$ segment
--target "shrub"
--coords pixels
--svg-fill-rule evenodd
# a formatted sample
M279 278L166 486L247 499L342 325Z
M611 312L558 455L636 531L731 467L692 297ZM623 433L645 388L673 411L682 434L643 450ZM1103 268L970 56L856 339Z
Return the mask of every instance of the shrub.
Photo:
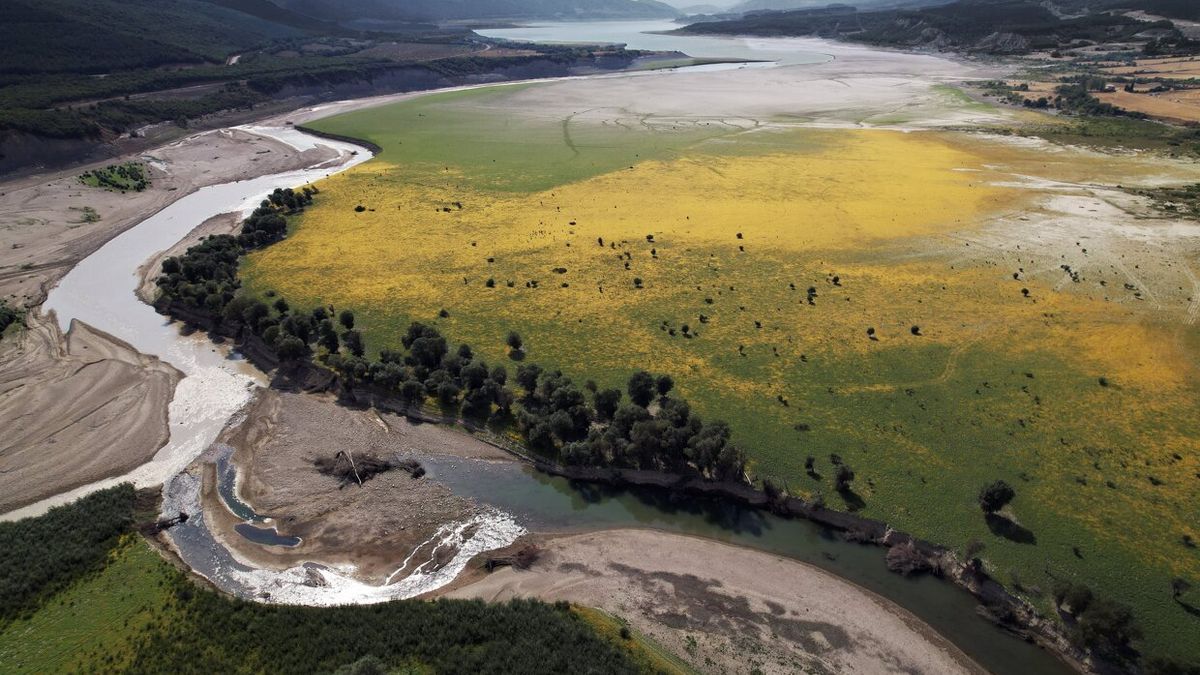
M1015 495L1015 490L1003 480L999 480L983 487L980 491L978 497L978 501L981 508L985 513L990 514L995 513L1011 502Z

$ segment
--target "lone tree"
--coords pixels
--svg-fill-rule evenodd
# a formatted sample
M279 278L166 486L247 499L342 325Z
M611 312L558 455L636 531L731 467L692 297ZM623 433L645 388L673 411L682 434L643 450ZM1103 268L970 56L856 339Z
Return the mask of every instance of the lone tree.
M992 514L998 511L1013 500L1015 496L1015 492L1013 488L1003 480L998 480L988 485L983 487L978 496L978 501L982 510L988 514Z
M627 388L630 399L638 406L645 407L653 400L656 389L656 383L654 377L645 371L637 371L629 379Z
M345 329L350 330L354 328L355 322L355 317L352 311L348 310L343 310L339 315L339 321Z
M847 465L842 463L837 465L837 469L835 475L835 488L839 493L843 493L849 491L851 482L855 479L855 472Z
M521 352L523 349L523 340L519 334L514 331L510 331L507 336L506 343L513 352Z
M668 375L661 375L656 378L656 389L660 397L666 397L669 392L674 388L674 380ZM685 332L687 330L685 326Z

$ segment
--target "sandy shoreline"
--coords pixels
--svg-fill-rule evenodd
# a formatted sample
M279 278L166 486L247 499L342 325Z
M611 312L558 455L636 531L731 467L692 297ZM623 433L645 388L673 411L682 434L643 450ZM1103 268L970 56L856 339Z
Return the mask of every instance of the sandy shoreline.
M443 594L447 597L500 601L515 597L533 597L549 601L566 600L600 608L628 619L632 625L705 672L742 672L752 665L765 673L812 672L898 672L981 673L985 671L914 616L885 599L815 567L780 556L700 538L640 529L619 529L543 539L541 558L528 570L505 568Z

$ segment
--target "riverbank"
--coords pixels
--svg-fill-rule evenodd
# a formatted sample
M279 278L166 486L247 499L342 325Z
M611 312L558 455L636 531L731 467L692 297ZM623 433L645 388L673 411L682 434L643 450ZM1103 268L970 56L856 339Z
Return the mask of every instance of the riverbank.
M541 557L527 570L506 567L444 594L451 598L478 598L492 602L527 596L547 601L566 600L600 608L623 617L637 630L652 637L697 668L709 672L742 672L751 664L763 673L818 672L891 672L982 673L986 672L917 618L888 601L817 568L779 556L699 538L641 529L621 529L541 539Z
M47 175L30 176L0 185L0 228L4 228L6 246L0 249L0 293L15 305L27 307L26 329L7 336L0 348L0 426L13 430L0 446L0 513L7 514L51 496L129 472L151 460L169 438L167 410L182 375L174 367L82 322L74 322L65 336L55 318L38 312L49 291L79 262L128 229L205 186L324 164L338 156L327 145L297 148L271 137L238 128L197 134L142 155L117 160L144 162L152 180L146 191L121 193L82 185L76 176L93 165ZM198 227L197 236L209 231Z
M237 476L234 492L283 537L296 537L300 543L293 547L257 544L235 531L245 520L231 513L218 494L217 465L202 458L194 468L203 472L202 504L209 531L239 559L258 567L280 571L310 562L342 571L365 584L381 585L388 581L402 561L449 523L464 522L483 514L487 509L427 477L415 478L397 467L356 484L320 473L314 465L318 459L332 460L337 452L349 451L360 464L365 458L389 459L429 455L512 462L512 458L489 445L433 425L418 425L390 413L338 406L328 397L267 390L262 390L235 423L224 431L217 441L235 449L230 459ZM447 548L438 554L444 557L451 553Z

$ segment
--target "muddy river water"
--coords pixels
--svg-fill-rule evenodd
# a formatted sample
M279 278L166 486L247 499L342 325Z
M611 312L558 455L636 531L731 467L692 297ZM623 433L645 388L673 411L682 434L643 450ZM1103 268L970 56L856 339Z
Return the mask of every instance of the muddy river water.
M280 572L256 569L236 559L206 528L202 513L171 532L184 561L223 588L240 596L307 604L373 602L416 595L449 582L473 554L509 544L527 530L549 532L621 527L647 527L701 536L778 553L817 565L896 602L932 626L985 668L999 673L1059 673L1068 670L1049 654L997 630L976 615L973 599L952 585L931 579L907 579L886 572L881 549L851 544L808 522L785 520L761 512L719 503L679 499L657 490L615 490L579 485L542 475L518 463L424 457L430 479L444 482L455 492L494 508L469 522L448 524L434 536L457 547L459 554L447 565L436 570L420 560L398 559L394 582L381 588L365 585L341 571L305 566ZM254 128L257 132L302 149L319 143L342 151L341 158L327 165L204 188L181 199L108 243L73 269L49 295L44 309L53 310L65 330L73 320L83 321L175 366L186 376L179 385L169 411L171 438L152 460L130 474L85 487L33 507L40 509L128 479L142 486L164 483L164 513L198 510L200 482L198 474L185 469L206 451L214 461L225 461L230 449L212 446L218 434L264 380L236 356L199 334L186 336L134 295L138 266L158 252L168 248L209 217L233 211L248 211L274 188L298 186L369 159L368 153L350 154L352 146L308 137L290 128ZM812 40L692 38L645 33L675 27L669 23L621 23L548 25L481 32L489 36L550 41L620 42L637 49L680 50L694 56L764 60L788 67L829 61ZM221 471L222 499L249 527L240 534L266 545L294 545L236 499L233 474L226 463Z

